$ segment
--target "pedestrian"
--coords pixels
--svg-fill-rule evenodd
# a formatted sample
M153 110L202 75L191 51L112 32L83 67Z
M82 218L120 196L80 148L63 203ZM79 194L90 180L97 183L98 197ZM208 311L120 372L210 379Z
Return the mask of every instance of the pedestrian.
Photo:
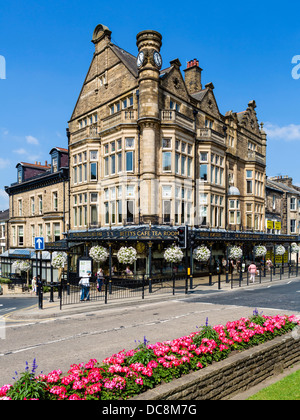
M223 273L226 274L227 261L224 257L222 260Z
M127 266L125 271L126 275L133 275L132 271L130 270L129 266Z
M268 271L269 272L270 272L272 267L273 267L273 264L271 260L269 258L266 262L267 267Z
M81 287L81 294L80 301L85 301L83 300L89 301L90 299L90 294L89 296L90 290L90 283L89 281L91 276L91 272L89 270L87 273L87 276L81 278L79 284Z
M102 268L99 268L98 272L97 273L97 286L98 292L101 292L103 284L104 278L104 276Z
M34 276L32 280L32 287L31 294L36 293L37 289L36 291L37 283L36 276Z
M249 265L248 270L249 274L250 272L250 281L252 280L253 283L255 283L255 277L257 270L257 268L254 262L253 262Z

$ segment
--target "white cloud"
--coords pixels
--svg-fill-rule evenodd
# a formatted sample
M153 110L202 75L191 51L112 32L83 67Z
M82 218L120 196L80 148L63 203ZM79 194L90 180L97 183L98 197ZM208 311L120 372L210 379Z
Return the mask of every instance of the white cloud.
M14 150L13 151L13 152L18 154L21 155L26 155L27 153L27 151L25 149L21 148L20 149Z
M9 198L7 194L4 190L0 189L0 210L5 210L9 208Z
M7 159L0 158L0 169L2 169L6 168L10 165L10 161L11 160Z
M26 136L26 140L28 144L37 145L39 145L39 140L36 138L30 135L28 136Z
M285 126L280 127L279 125L274 124L270 123L266 123L264 127L265 130L267 134L270 139L289 141L295 141L300 140L300 125L292 124Z

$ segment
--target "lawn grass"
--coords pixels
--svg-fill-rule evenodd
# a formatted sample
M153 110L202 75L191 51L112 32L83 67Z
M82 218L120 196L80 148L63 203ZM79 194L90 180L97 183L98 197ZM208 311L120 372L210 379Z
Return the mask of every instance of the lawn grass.
M298 370L283 379L268 387L263 389L256 394L248 398L248 400L300 400L300 370Z

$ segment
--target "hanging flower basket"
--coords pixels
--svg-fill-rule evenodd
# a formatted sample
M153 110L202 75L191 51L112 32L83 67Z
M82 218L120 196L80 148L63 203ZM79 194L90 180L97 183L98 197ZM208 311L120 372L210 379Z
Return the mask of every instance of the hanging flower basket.
M19 271L20 269L20 265L21 261L19 260L17 260L13 262L12 267L15 271Z
M277 255L284 255L286 251L285 247L281 245L277 245L279 246L276 246L275 253Z
M96 262L99 263L101 263L107 260L109 253L107 249L101 246L95 246L91 248L89 252L90 257Z
M137 259L137 250L132 247L121 247L117 254L118 261L123 264L133 264Z
M21 261L20 266L20 271L23 272L27 272L31 269L31 265L30 261Z
M209 260L211 255L211 253L210 249L203 245L196 248L193 253L193 258L200 262L205 262Z
M261 245L257 246L256 246L254 250L256 258L257 257L264 257L267 253L267 248L265 246Z
M59 252L57 253L53 253L52 260L51 264L52 264L53 267L59 269L64 267L67 262L67 254L64 252Z
M291 244L291 253L299 253L300 251L300 247L298 244L297 246L297 242L296 244L295 242Z
M167 248L164 253L164 258L167 262L174 263L178 263L182 261L183 257L183 253L181 249L177 246L172 246L168 248Z
M243 252L241 248L237 246L234 246L230 248L228 257L231 259L235 259L236 260L241 258L243 254Z

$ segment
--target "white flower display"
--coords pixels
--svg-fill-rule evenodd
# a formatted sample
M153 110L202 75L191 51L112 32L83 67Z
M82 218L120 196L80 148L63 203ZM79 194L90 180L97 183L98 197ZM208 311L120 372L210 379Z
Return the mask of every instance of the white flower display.
M284 255L286 251L285 247L281 245L277 245L275 250L275 254L278 255Z
M193 253L193 258L200 262L205 262L209 260L211 253L211 251L205 246L203 245L196 248Z
M19 260L17 260L13 262L12 267L14 270L20 270L20 265L21 261Z
M58 269L60 268L64 268L64 267L67 262L67 254L64 252L54 252L52 257L52 261L51 263L53 267Z
M265 246L261 245L257 246L256 245L254 252L255 250L255 256L258 257L262 257L266 255L267 253L267 248Z
M177 246L172 246L168 248L167 248L164 253L164 259L168 262L174 263L178 263L182 261L183 257L183 253L181 249Z
M234 246L230 248L228 257L236 260L241 258L243 254L243 252L241 248L237 246Z
M132 247L121 247L118 252L117 255L118 261L123 264L133 264L137 259L137 250Z
M297 243L293 242L291 245L291 253L298 253L300 252L300 248L298 244L297 246Z
M89 252L90 257L96 262L101 263L107 260L109 253L107 249L101 246L95 246L91 248Z
M31 266L30 261L22 260L17 260L12 264L12 268L15 270L24 272L28 272L31 268Z
M30 261L20 261L20 263L19 268L21 272L27 272L31 269L31 265Z

